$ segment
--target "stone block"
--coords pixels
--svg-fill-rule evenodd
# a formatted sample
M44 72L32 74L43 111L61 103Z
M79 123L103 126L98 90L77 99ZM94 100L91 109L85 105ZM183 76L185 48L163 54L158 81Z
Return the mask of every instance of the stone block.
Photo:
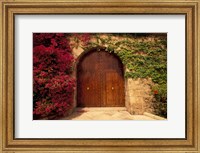
M128 97L128 98L130 102L130 104L138 102L137 101L137 97L131 96Z
M130 90L129 92L129 96L133 96L138 97L144 96L144 91L142 90Z
M134 109L138 109L142 110L143 108L143 104L141 103L134 103Z
M84 51L83 48L79 47L75 48L74 47L72 51L73 55L75 55L77 57Z
M127 81L128 84L131 84L133 80L132 78L128 78Z
M141 84L139 80L134 80L134 84L137 85Z
M133 115L141 115L145 112L144 111L141 105L136 105L138 104L134 105L136 104L132 105L128 108L128 112Z

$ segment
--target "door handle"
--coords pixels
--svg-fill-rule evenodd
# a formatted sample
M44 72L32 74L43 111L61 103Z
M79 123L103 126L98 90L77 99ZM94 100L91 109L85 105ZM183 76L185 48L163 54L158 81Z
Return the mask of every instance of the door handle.
M87 90L89 90L89 87L87 87Z
M114 90L114 87L113 87L110 89Z

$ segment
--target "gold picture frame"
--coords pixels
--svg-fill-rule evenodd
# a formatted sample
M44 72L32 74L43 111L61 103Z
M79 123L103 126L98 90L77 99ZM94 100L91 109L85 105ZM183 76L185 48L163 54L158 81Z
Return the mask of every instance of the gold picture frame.
M3 0L0 4L1 11L0 18L0 44L0 98L0 152L7 153L28 153L35 152L39 153L46 152L58 153L65 152L100 152L153 152L200 152L200 103L199 104L200 97L198 93L200 89L200 78L199 74L200 68L200 57L199 53L200 39L200 29L199 25L200 9L199 10L200 0L146 0L142 1L136 0L106 0L108 1L100 0L48 0ZM184 14L186 17L186 54L187 58L186 63L187 76L186 85L186 139L14 139L14 93L14 58L15 54L14 49L15 40L14 39L14 18L15 14L162 14Z

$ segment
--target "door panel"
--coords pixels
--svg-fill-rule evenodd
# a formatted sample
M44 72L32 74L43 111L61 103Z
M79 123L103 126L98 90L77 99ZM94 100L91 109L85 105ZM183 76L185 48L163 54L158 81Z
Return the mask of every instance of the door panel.
M124 98L124 89L123 66L121 62L121 61L112 54L104 51L95 51L88 54L80 60L77 70L77 96L78 106L81 107L85 106L86 107L117 107L121 106L121 107L125 105Z
M78 67L78 71L77 74L78 78L77 82L78 90L77 94L78 106L81 107L85 106L86 107L99 107L101 103L100 96L98 93L100 93L100 74L98 70L99 68L99 64L98 59L99 61L98 55L93 53L86 58L83 59ZM94 64L91 64L92 63Z
M124 90L123 91L123 86L121 82L118 80L121 80L121 76L118 73L114 72L108 72L104 75L106 75L105 84L106 95L105 96L106 98L105 103L106 101L105 106L112 107L117 107L124 106L123 92Z
M116 95L116 89L117 91L115 84L116 77L115 73L109 72L107 73L106 74L106 81L105 79L106 83L105 81L106 85L105 83L106 93L106 104L104 105L109 106L115 106L116 100L118 98L114 98L118 95Z

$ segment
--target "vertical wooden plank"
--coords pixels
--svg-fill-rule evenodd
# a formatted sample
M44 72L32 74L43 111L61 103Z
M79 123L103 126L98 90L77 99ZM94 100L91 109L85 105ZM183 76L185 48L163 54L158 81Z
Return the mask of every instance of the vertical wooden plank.
M104 89L102 89L102 94L104 101L103 100L104 105L102 106L107 107L112 107L125 106L124 98L123 98L125 94L124 93L124 87L123 70L123 66L119 59L111 53L106 52L102 52L103 56L102 57L102 67L105 78L104 83Z
M99 96L100 90L100 86L99 67L99 62L98 53L96 52L92 52L83 58L78 67L78 106L81 107L99 107L100 105L100 94Z
M105 73L106 78L105 76L106 80L105 82L106 82L105 90L106 92L106 99L104 107L105 106L110 106L111 105L112 97L113 97L112 94L111 90L112 82L112 77L111 73L107 72L108 73Z

